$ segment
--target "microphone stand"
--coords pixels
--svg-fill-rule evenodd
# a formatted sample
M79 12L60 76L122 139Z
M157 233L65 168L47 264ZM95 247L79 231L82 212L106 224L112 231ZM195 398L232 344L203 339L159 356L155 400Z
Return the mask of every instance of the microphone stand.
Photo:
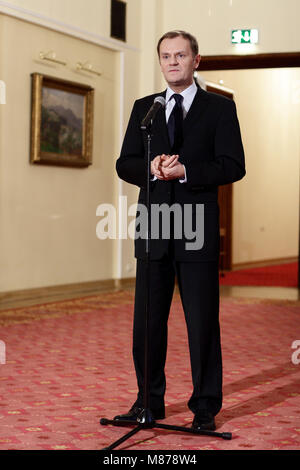
M147 176L146 195L148 222L147 227L146 250L146 275L145 330L144 372L144 406L143 410L136 421L132 421L119 419L114 419L110 420L106 418L100 418L100 425L127 426L134 426L134 428L119 439L101 450L112 450L143 429L152 429L154 428L177 431L193 434L220 437L226 440L230 440L233 435L229 432L224 432L220 433L215 431L206 430L196 430L192 428L187 428L183 426L169 425L156 422L149 407L149 364L150 360L149 353L149 338L150 306L150 253L151 231L151 216L150 193L151 163L151 134L152 120L146 125L141 124L141 130L147 132Z

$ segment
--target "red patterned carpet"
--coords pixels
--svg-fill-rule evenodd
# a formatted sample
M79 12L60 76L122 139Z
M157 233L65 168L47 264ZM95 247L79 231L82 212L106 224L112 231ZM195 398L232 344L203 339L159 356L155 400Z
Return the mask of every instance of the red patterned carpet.
M103 448L121 437L129 429L99 425L99 419L127 411L136 396L136 386L131 357L132 293L119 292L32 307L0 312L0 339L6 343L6 364L0 364L1 399L0 404L0 449L74 449L95 450ZM224 370L224 407L216 419L218 431L233 432L233 439L229 441L207 436L199 436L154 429L143 430L121 445L119 449L173 450L204 449L280 449L291 450L300 448L300 365L291 363L292 342L300 338L299 324L300 302L221 298L221 316ZM167 418L162 422L190 426L192 415L186 405L191 389L191 382L187 341L181 305L175 295L170 319L167 367Z
M223 285L246 286L244 285L257 286L265 286L298 287L298 263L285 263L278 265L273 265L233 271L225 272L224 276L220 276L220 283Z

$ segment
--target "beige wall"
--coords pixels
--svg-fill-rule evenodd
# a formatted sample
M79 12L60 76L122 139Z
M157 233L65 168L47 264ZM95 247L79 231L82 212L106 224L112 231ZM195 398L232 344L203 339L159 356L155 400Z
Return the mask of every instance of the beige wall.
M300 5L299 0L184 0L125 0L127 4L127 44L138 48L143 43L142 34L147 42L156 42L157 38L148 33L156 29L157 37L166 30L178 28L187 30L195 34L199 41L202 53L206 55L234 53L235 47L230 44L230 33L231 29L255 27L260 30L260 40L255 52L276 52L299 51L299 37L296 33L299 25ZM3 12L19 14L30 19L36 14L41 21L47 22L61 22L65 27L68 25L83 31L100 36L104 39L109 39L110 0L45 0L8 0L0 7Z
M123 184L116 176L115 165L130 112L140 84L139 76L135 71L140 70L140 28L137 20L140 16L140 0L127 0L127 43L110 38L110 0L96 0L85 2L83 10L81 0L29 2L15 1L0 4L0 79L5 81L7 88L7 104L0 107L0 197L1 222L0 235L0 292L37 287L116 278L126 275L132 277L135 273L135 264L132 240L127 240L124 244L114 240L99 241L96 237L96 207L102 203L118 204L118 195L123 193ZM95 89L94 157L93 166L83 170L64 168L31 166L29 159L30 74L34 71L92 85ZM58 58L67 59L68 65L64 67L37 60L40 50L55 50ZM76 61L84 59L91 61L95 69L102 71L100 79L91 74L75 72ZM132 187L128 190L130 203L136 199L136 189Z
M233 90L238 111L246 158L247 176L233 186L233 264L298 256L299 205L300 113L300 68L285 69L246 70L203 72L199 75L211 83L219 84L221 79L225 86Z
M95 237L96 215L96 206L102 202L114 203L117 190L114 175L114 160L118 150L119 74L119 58L117 53L7 16L0 16L2 37L1 50L2 65L1 76L7 87L6 104L1 107L1 167L0 176L1 198L1 222L0 241L1 251L0 290L3 291L111 278L115 276L116 263L114 242L110 240L100 241ZM85 169L52 167L29 164L30 128L30 75L34 71L90 85L95 88L95 105L93 165ZM39 50L56 50L59 57L69 61L67 67L42 62L38 58ZM98 78L83 72L75 72L74 65L77 61L89 58L97 69L104 73Z
M198 39L202 53L206 55L217 55L235 53L236 47L230 44L231 30L236 29L258 28L260 32L260 42L255 48L255 52L276 52L299 51L299 39L294 32L298 30L300 11L300 2L296 0L187 0L163 0L163 7L164 29L185 29L195 34Z
M168 30L179 29L187 30L198 38L201 55L212 55L283 52L300 51L300 37L297 33L300 14L300 0L184 0L151 0L141 0L145 5L142 11L148 10L148 18L155 14L156 20L156 34L153 38L153 24L146 19L143 23L142 34L142 52L146 51L147 60L156 65L155 76L155 89L165 88L165 82L160 73L156 58L156 43L160 36ZM259 28L259 43L255 45L247 45L239 46L230 44L231 30L241 28ZM141 72L145 83L149 78L149 66ZM152 84L152 72L150 72L150 79ZM146 60L142 55L142 60Z
M90 40L105 41L109 40L111 44L117 45L118 41L111 40L110 35L110 10L111 0L13 0L9 0L0 6L3 13L19 16L30 21L37 21L48 27L61 28L65 30L69 30L73 29L73 34L90 36ZM140 39L139 21L136 20L140 17L140 0L126 0L127 6L127 46L138 47Z

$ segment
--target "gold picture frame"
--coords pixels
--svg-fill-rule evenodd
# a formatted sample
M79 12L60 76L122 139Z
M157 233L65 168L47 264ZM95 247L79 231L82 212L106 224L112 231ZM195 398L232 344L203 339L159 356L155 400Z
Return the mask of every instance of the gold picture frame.
M38 73L31 73L31 93L31 139L30 162L36 164L45 164L75 167L86 167L92 164L93 124L94 100L94 89L87 85L77 83Z

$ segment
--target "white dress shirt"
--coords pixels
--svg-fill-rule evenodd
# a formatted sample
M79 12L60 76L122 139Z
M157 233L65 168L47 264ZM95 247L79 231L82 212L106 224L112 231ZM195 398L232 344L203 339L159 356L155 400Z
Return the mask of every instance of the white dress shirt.
M183 118L185 118L191 106L195 96L197 92L197 87L194 81L191 85L180 93L183 98L182 102ZM172 99L172 96L175 92L168 86L166 93L166 108L165 106L166 123L168 120L175 104L175 99ZM183 179L179 179L179 183L183 183L187 182L187 178L185 166L183 165L185 173L185 177Z
M197 92L197 87L194 81L191 85L180 93L183 98L182 105L183 115L183 119L185 118L190 108L195 96ZM166 104L165 109L166 123L168 120L175 104L175 99L170 99L175 92L168 86L166 93ZM179 183L183 183L187 182L187 178L185 166L183 165L185 174L185 178L179 179ZM152 177L152 181L157 180L156 176Z

